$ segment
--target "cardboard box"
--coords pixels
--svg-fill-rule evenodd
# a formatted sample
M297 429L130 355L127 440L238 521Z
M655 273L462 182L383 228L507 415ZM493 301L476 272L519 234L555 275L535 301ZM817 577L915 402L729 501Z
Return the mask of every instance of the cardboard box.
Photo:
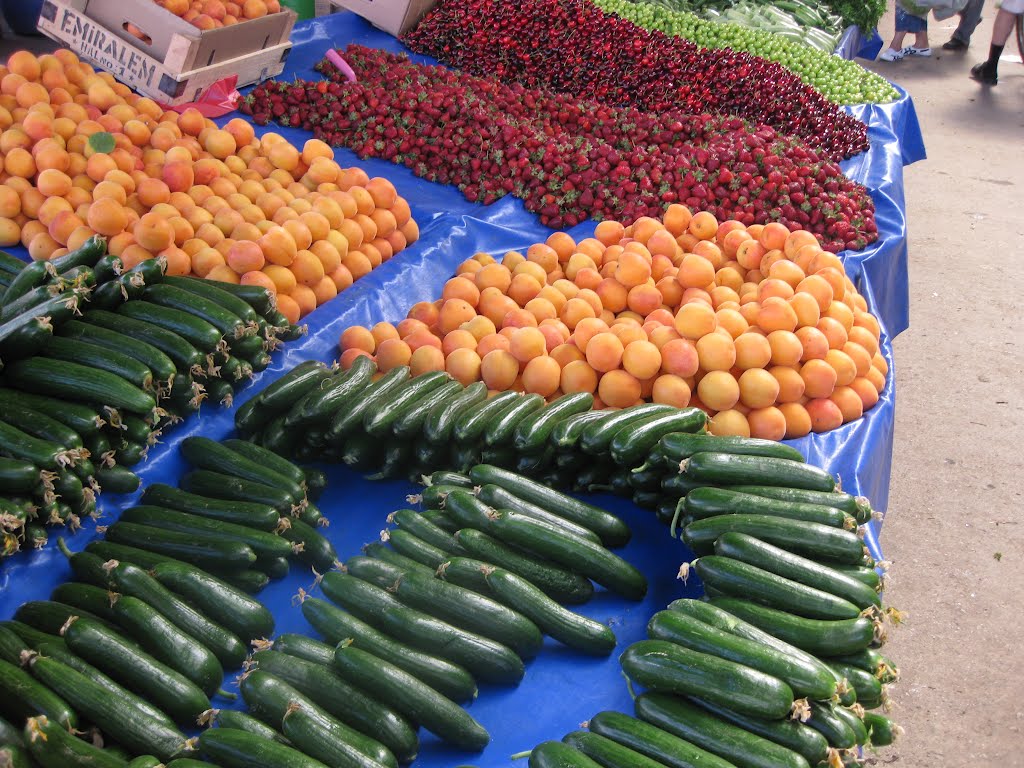
M296 16L291 10L213 30L201 31L149 0L44 0L39 20L39 30L72 50L135 90L160 102L173 105L195 101L202 92L215 82L233 74L238 76L238 88L280 74L291 47L289 38Z
M397 37L407 32L416 26L435 4L438 0L316 0L316 15L320 16L332 13L339 9L348 9L366 19L375 26Z

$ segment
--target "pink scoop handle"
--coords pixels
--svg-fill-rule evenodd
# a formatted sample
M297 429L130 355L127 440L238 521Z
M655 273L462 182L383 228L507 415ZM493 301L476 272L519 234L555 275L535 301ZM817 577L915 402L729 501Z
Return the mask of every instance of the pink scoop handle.
M332 48L327 51L326 55L327 59L339 69L345 76L347 80L353 83L357 81L356 75L352 69L336 50Z

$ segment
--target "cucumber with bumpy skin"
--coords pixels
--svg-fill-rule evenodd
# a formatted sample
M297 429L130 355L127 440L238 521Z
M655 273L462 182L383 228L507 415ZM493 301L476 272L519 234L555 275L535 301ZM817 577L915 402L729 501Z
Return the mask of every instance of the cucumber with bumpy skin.
M706 452L694 454L680 463L681 472L694 480L719 485L771 485L827 492L833 491L836 486L835 478L825 470L802 462L772 457L740 455L724 453Z
M743 533L803 556L822 560L827 559L851 565L861 565L865 548L860 538L853 532L813 522L753 514L732 514L706 518L688 523L683 532L683 541L699 554L712 552L715 541L722 535L729 532Z
M870 502L864 496L855 496L835 490L830 492L814 491L798 488L790 488L775 486L738 485L730 486L730 490L775 499L781 501L822 505L840 509L855 518L858 524L864 525L871 519L872 511Z
M547 741L538 745L530 752L529 761L529 768L602 768L601 764L596 762L592 759L568 744L556 741Z
M597 456L607 454L610 445L617 432L630 425L668 413L675 413L678 409L667 405L651 403L631 406L615 412L606 412L606 418L596 421L585 428L579 438L578 445L584 453Z
M528 455L540 452L548 446L550 434L558 423L570 417L591 410L594 400L593 395L585 392L578 392L562 396L518 424L513 435L513 444L518 453Z
M780 517L817 523L850 530L856 527L856 520L839 509L818 505L793 502L789 503L749 494L739 493L727 488L703 487L694 489L687 493L683 505L683 510L686 516L692 519L701 519L727 514L755 514Z
M274 531L280 520L280 515L275 509L267 505L254 503L210 498L187 492L176 487L156 482L147 486L140 500L140 504L161 507L225 522L238 524L264 531Z
M300 503L305 497L304 489L290 478L283 476L213 440L203 437L193 436L182 441L180 449L185 459L197 468L231 475L247 481L272 484L278 486L288 493L294 503Z
M585 731L574 731L563 737L563 742L594 759L605 768L664 768L663 764L645 755L615 741L596 733Z
M737 436L723 436L677 432L663 436L658 444L659 453L671 462L679 462L697 453L710 452L752 456L760 456L778 458L801 462L805 461L804 456L797 450L787 445L775 441Z
M10 385L47 395L121 409L143 415L149 415L156 406L154 398L149 394L120 376L107 371L75 363L43 357L34 357L16 361L7 366L4 371L6 381Z
M32 756L43 768L67 768L71 766L78 768L125 768L126 762L74 735L58 723L43 715L27 719L25 730L25 741Z
M438 400L428 408L419 420L422 427L422 433L428 441L439 445L446 444L450 441L456 422L467 410L484 401L487 396L487 385L483 382L475 382L464 388L459 386L452 395ZM396 429L395 434L400 437L400 432ZM433 397L437 398L439 393L435 392ZM407 431L406 435L411 435L412 431Z
M524 396L520 393L513 391L508 391L500 393L465 411L455 422L452 429L452 435L456 442L463 444L475 443L480 440L494 419L510 408Z
M293 748L271 739L266 739L246 731L226 728L215 728L203 731L199 737L199 748L203 755L212 759L225 768L328 768L324 764Z
M625 714L606 710L590 718L588 726L590 730L657 761L668 768L735 768L732 764L697 746L655 726Z
M676 433L694 433L704 429L708 418L702 410L695 408L685 408L677 411L662 414L630 424L615 433L609 445L609 451L613 461L620 466L631 468L641 464L662 437Z
M0 712L12 716L22 717L42 713L69 729L73 728L79 723L75 710L57 693L14 664L0 661L0 692L3 696Z

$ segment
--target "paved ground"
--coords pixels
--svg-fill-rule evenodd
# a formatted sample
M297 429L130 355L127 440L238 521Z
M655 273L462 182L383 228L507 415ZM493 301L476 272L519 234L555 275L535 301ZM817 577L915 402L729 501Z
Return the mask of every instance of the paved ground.
M990 2L967 53L953 54L938 49L955 27L954 20L929 24L934 58L871 65L912 94L924 133L929 159L905 170L910 252L911 328L895 340L897 407L892 496L881 545L893 564L889 599L909 616L888 649L904 671L902 682L893 690L894 717L907 731L898 749L882 752L877 763L926 768L976 768L1024 766L1024 709L1018 689L1024 680L1014 660L1024 629L1019 608L1024 589L1024 525L1019 477L1024 466L1018 442L1024 435L1024 301L1024 272L1019 250L1024 242L1024 70L1013 42L1004 53L998 86L987 90L968 78L969 67L987 57L995 2ZM892 14L882 21L883 36L892 35Z

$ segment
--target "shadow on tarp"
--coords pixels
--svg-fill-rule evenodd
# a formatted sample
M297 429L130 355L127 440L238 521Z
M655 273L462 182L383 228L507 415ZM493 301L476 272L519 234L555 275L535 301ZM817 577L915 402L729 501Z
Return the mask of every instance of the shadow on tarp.
M609 659L593 659L569 652L549 639L542 654L528 664L526 679L516 688L485 687L469 711L492 733L493 743L478 757L448 749L426 733L417 767L444 768L467 762L487 768L510 765L509 755L573 730L602 709L632 709L616 658L626 645L643 637L647 619L673 599L702 594L695 576L685 585L675 578L680 564L693 557L650 513L614 496L595 496L590 499L623 516L634 530L633 541L620 553L643 570L652 585L645 601L631 604L603 591L580 612L614 626L620 645ZM360 164L371 176L387 176L409 201L422 230L420 240L308 317L309 335L287 346L270 367L237 395L239 405L302 359L332 360L340 332L349 325L401 320L413 302L434 299L459 263L479 250L499 256L509 249L521 249L551 233L513 197L485 206L468 203L454 187L436 185L414 177L407 169L379 160L358 160L349 150L336 151L342 165ZM848 267L890 336L907 328L906 235L902 188L902 164L924 157L912 104L906 94L897 104L860 109L871 121L872 151L843 165L849 175L869 185L876 199L881 239L869 251L847 256ZM891 374L879 403L863 419L826 434L792 441L813 462L841 476L844 489L869 496L881 510L886 506L891 465L895 389ZM369 482L344 467L328 467L331 483L319 504L332 523L325 531L343 559L358 553L360 546L379 537L387 513L407 505L406 496L418 489L407 481ZM312 68L329 43L342 48L351 41L398 51L398 42L350 14L343 13L297 25L293 38L295 45L284 77L317 77ZM45 599L56 585L72 576L53 540L43 551L15 556L0 564L0 618L9 618L24 600ZM175 483L185 467L177 452L181 439L197 433L219 440L231 435L234 411L207 407L165 437L139 469L145 483ZM278 632L300 632L316 636L292 600L300 588L311 590L314 578L310 570L295 566L288 578L273 583L259 596L275 612ZM110 524L137 496L101 496L102 524ZM76 551L100 534L89 520L69 542ZM577 240L591 235L595 224L590 221L569 231ZM299 145L309 136L304 131L275 129ZM215 707L238 707L242 704L217 698ZM867 542L879 556L874 525ZM887 336L882 350L892 366L891 347Z

